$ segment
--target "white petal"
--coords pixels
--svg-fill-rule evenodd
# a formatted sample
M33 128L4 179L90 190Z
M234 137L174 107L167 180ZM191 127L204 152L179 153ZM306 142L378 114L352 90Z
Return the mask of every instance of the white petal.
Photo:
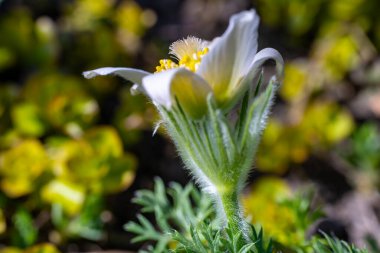
M127 80L140 85L142 84L142 79L146 76L152 74L150 73L142 70L130 68L112 67L103 67L105 68L101 68L84 72L83 73L84 77L89 79L99 75L103 76L112 74L117 75Z
M265 48L258 52L255 56L253 61L250 66L249 71L246 76L250 79L252 79L258 72L263 63L264 63L269 60L274 60L276 64L276 77L277 79L281 79L283 75L284 65L284 61L280 53L276 50L272 48Z
M245 91L252 82L253 79L261 69L261 67L266 61L270 60L274 60L276 64L276 73L274 77L276 82L278 82L282 79L284 66L284 62L282 57L278 51L272 48L265 48L257 53L254 58L254 59L251 64L247 74L241 80L236 87L240 90Z
M195 118L201 117L205 112L207 108L207 95L212 92L210 87L205 80L204 80L199 76L184 68L177 68L150 75L144 78L143 79L143 87L148 96L152 99L153 102L169 109L173 106L176 97L177 98L183 109L191 116Z
M250 65L254 58L257 48L257 29L259 22L259 18L254 10L250 10L232 16L228 28L222 36L211 43L209 53L204 56L200 65L197 71L211 86L218 102L222 105L229 102L230 97L235 95L234 87L238 82L247 72Z

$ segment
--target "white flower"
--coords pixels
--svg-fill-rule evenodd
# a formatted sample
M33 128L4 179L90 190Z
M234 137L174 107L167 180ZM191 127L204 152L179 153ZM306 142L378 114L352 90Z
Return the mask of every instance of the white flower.
M211 43L192 37L173 43L169 52L177 59L178 64L171 60L161 60L156 73L151 73L136 69L128 68L102 68L84 72L85 78L91 78L98 75L116 74L136 84L138 88L149 96L154 103L169 109L175 104L176 98L187 113L194 118L200 118L207 111L207 96L212 93L219 108L229 109L241 98L264 62L270 59L276 60L277 76L281 77L283 70L283 60L279 52L271 48L267 48L257 52L257 30L260 19L254 10L239 13L232 16L228 27L222 36L214 39Z

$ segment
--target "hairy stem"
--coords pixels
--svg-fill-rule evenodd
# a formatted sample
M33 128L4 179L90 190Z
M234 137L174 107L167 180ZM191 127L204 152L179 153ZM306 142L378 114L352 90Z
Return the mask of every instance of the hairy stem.
M249 238L248 231L248 225L243 216L240 204L238 191L234 190L219 192L221 203L223 210L223 215L226 222L234 234L241 233L244 240L248 242Z

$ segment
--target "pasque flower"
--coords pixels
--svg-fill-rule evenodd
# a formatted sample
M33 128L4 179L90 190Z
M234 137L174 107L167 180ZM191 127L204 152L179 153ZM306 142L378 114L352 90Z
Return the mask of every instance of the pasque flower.
M173 43L170 48L170 53L174 59L162 59L156 69L155 73L151 73L141 70L129 68L102 68L85 72L83 76L90 78L99 75L116 74L134 83L133 88L149 96L158 109L168 133L172 138L186 166L204 191L213 196L220 219L224 225L228 225L237 233L242 232L246 239L248 230L240 208L238 196L248 176L266 119L283 70L283 60L281 56L275 49L267 48L257 52L257 31L259 20L255 10L248 10L232 16L228 27L224 34L210 42L204 41L193 36ZM264 80L261 69L262 64L272 58L276 63L276 73L264 89ZM233 108L238 108L236 118L229 115L236 112ZM259 72L256 87L252 84Z
M145 71L131 68L111 67L102 68L84 72L85 78L91 78L98 75L105 75L114 74L122 77L136 84L135 88L141 91L150 97L154 103L161 105L168 109L175 105L175 97L179 101L186 112L195 119L203 116L207 110L207 95L213 95L219 108L230 109L242 96L249 86L263 63L269 59L275 59L278 75L282 74L283 62L282 57L275 49L267 48L257 52L257 30L259 22L259 18L254 10L249 10L232 16L228 27L223 35L209 42L193 37L188 38L174 42L170 48L170 53L179 63L167 59L161 60L156 73L152 74Z

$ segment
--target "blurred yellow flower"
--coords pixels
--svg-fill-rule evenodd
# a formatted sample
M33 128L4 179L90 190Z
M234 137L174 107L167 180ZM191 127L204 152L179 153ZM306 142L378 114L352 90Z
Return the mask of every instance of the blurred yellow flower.
M26 249L21 249L14 247L7 247L0 249L0 253L57 253L61 252L53 245L48 243L41 243L43 244L38 244L33 246Z
M307 106L305 110L300 116L299 121L292 124L287 124L273 119L268 122L267 128L264 132L262 139L262 143L257 156L257 166L259 170L281 174L285 173L291 163L302 163L308 158L311 152L315 149L327 148L341 141L348 136L354 130L354 121L350 113L335 103L324 101L318 101Z
M277 241L286 245L293 245L291 246L299 245L304 239L304 234L299 232L296 221L297 219L296 213L288 206L281 204L284 200L291 198L291 191L287 184L282 179L271 177L263 178L257 181L249 193L243 196L242 200L246 215L251 218L253 224L260 224L263 228L266 234L270 235L272 237Z
M10 197L19 197L28 194L34 190L35 183L34 182L42 173L47 167L48 161L44 148L38 140L29 139L31 140L25 140L16 146L2 153L0 157L0 174L3 176L0 184L3 191Z
M60 204L66 212L70 215L77 214L80 210L84 202L85 198L85 189L81 184L76 184L72 182L59 179L51 181L43 187L41 194L42 199L47 202L51 204Z
M80 212L85 200L86 194L112 193L124 189L130 185L134 179L136 164L135 158L128 153L124 153L122 143L116 130L111 127L98 127L87 130L82 137L77 139L59 138L52 138L47 141L47 149L49 157L51 160L51 173L56 177L42 188L42 197L44 201L53 204L60 204L67 213L73 215Z
M290 63L285 65L285 72L286 74L284 78L282 88L281 86L280 92L281 96L288 101L296 101L301 98L305 92L305 88L308 78L308 69L305 68L305 64L303 63L298 64L294 63Z

